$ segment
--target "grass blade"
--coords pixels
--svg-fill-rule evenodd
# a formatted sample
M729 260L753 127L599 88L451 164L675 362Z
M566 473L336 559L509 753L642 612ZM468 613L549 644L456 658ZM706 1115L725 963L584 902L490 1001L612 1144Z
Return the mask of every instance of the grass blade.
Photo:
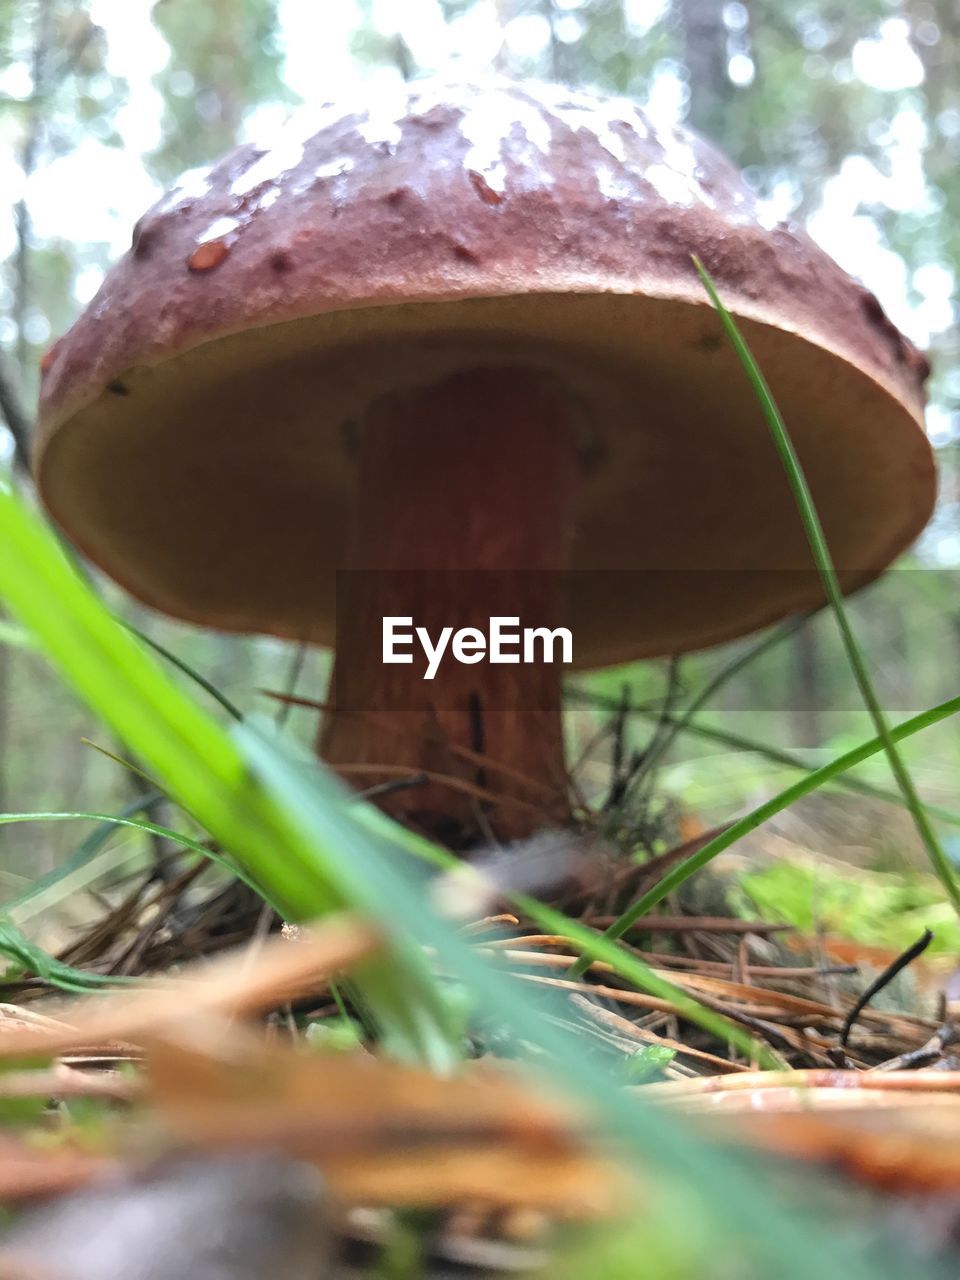
M665 720L669 728L660 740L652 744L645 753L642 776L650 776L654 768L667 753L675 740L685 730L688 723L726 684L760 657L796 633L814 615L809 613L788 621L779 627L769 631L744 651L736 656L711 677L678 714L672 716L668 708L663 710L660 718Z
M139 979L116 975L103 975L77 969L59 960L31 941L6 919L0 919L0 953L14 962L14 968L0 975L2 984L15 983L25 971L36 975L58 989L75 994L85 994L97 991L104 991L123 985L136 985Z
M246 763L226 732L172 681L137 639L116 621L75 570L53 534L7 485L0 484L0 597L38 639L73 688L135 752L168 793L226 849L290 919L309 919L335 911L347 903L332 873L333 851L304 839L273 796L253 782ZM408 946L368 962L357 975L372 1013L404 1057L422 1060L439 1069L449 1070L460 1056L441 989L417 949Z
M261 781L283 799L286 810L303 822L303 833L341 850L342 874L350 883L352 900L377 918L386 930L408 929L422 947L433 949L440 963L459 978L485 1012L496 1016L516 1037L541 1051L543 1070L574 1097L588 1103L600 1126L622 1149L626 1147L649 1169L654 1158L658 1170L690 1190L714 1231L750 1244L768 1259L778 1274L796 1280L823 1280L824 1276L843 1275L845 1280L880 1279L844 1242L813 1238L799 1221L782 1214L751 1175L751 1162L736 1151L705 1147L692 1138L680 1116L664 1113L613 1084L611 1077L586 1055L579 1040L560 1025L568 1013L565 1003L549 997L534 999L481 956L424 902L422 877L411 875L394 842L372 838L358 843L348 827L353 810L335 802L341 785L313 759L296 754L267 728L262 731L248 722L234 727L234 735ZM398 842L406 843L403 830L384 820ZM900 1273L891 1265L887 1280Z
M126 828L161 837L199 855L224 869L243 881L257 894L279 911L266 892L246 871L233 860L223 856L192 837L171 828L143 819L93 812L70 811L60 812L0 813L0 825L27 822L95 821L107 829ZM19 909L34 899L36 895L58 883L69 872L75 871L86 859L78 863L72 859L3 907L0 915L23 921L35 912L24 914Z
M34 900L39 896L55 889L66 878L82 871L99 852L113 833L115 818L127 819L143 811L159 797L159 793L145 793L129 804L117 815L106 815L109 819L89 833L64 863L34 880L28 888L0 905L0 912L5 914ZM24 815L25 820L33 819L33 814Z
M818 766L794 752L772 746L760 740L693 719L684 712L677 715L665 714L668 721L677 728L677 733L696 737L743 752L758 755L774 763L802 773L813 773ZM855 777L840 776L823 784L885 801L901 808L907 808L902 794ZM618 700L574 690L572 694L573 699L617 713L622 707ZM946 824L960 827L960 813L925 799L924 805L927 812ZM664 713L656 705L636 704L628 707L627 713L654 722L664 719Z
M629 907L602 935L605 939L618 939L638 920L720 853L799 799L872 756L886 750L886 742L876 737L816 769L730 825L724 832L674 868L654 887ZM960 696L947 701L889 729L889 738L900 741L960 711ZM584 973L593 956L592 952L583 956L568 972L574 977Z
M956 911L960 916L960 891L953 870L938 839L908 770L897 748L885 714L872 684L864 656L848 619L838 579L822 526L805 475L782 416L765 378L733 318L724 306L713 282L700 260L695 257L694 264L761 407L793 494L828 601L834 614L854 677L888 759L891 769L935 870Z

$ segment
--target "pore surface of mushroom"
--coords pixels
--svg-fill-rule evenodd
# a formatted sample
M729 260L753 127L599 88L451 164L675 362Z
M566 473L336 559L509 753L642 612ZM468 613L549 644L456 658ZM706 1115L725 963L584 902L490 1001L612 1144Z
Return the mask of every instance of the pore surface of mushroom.
M447 665L442 686L424 687L421 670L381 663L379 616L394 611L403 574L416 573L414 594L425 625L446 625L470 610L471 572L502 574L499 600L538 617L567 612L580 667L681 652L745 633L821 601L804 533L756 404L698 282L690 257L699 254L743 328L786 414L846 589L869 582L917 535L932 510L936 478L922 424L924 359L891 325L873 295L845 275L798 227L770 223L731 165L695 135L658 127L631 103L542 84L494 80L474 87L418 82L357 108L330 106L304 131L292 126L270 145L246 144L172 191L137 223L131 248L45 364L35 468L42 498L79 548L145 603L203 625L333 643L337 569L366 587L341 591L334 711L321 732L321 751L335 764L383 765L386 777L417 769L458 779L391 796L389 805L458 840L492 790L506 802L486 815L498 835L515 836L567 814L557 669Z

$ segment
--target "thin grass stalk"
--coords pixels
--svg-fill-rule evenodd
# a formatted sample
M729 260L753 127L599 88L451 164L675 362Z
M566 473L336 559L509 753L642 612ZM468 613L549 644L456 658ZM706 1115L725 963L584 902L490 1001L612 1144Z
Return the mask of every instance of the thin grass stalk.
M849 621L835 568L805 474L781 413L768 384L738 326L723 304L712 280L700 260L695 257L694 263L761 407L793 494L827 598L837 623L855 680L884 747L891 769L935 870L956 912L960 917L960 890L950 863L934 830L910 773L897 749L887 718L871 681L865 658Z
M641 918L646 915L667 896L719 854L777 814L837 776L887 748L887 743L878 736L816 769L733 823L722 833L675 867L656 885L628 908L602 935L606 940L617 940ZM947 701L889 729L888 736L895 741L900 741L923 729L960 711L960 696ZM591 950L567 971L575 978L585 972L595 955Z

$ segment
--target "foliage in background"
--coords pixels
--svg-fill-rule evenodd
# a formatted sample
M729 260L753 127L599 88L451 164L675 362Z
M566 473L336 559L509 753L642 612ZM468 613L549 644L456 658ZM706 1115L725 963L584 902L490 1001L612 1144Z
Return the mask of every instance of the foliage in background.
M279 44L276 0L208 0L202 5L168 2L154 8L154 22L170 47L170 59L155 79L164 100L163 142L149 158L154 171L163 182L172 182L185 167L211 162L235 143L248 112L264 101L290 102L291 97L283 81L283 57Z
M734 901L743 914L792 924L809 937L820 933L854 943L890 949L891 955L901 953L928 928L935 935L927 954L946 958L960 954L960 926L938 883L930 876L838 867L835 863L812 858L802 860L778 861L767 867L741 871L736 889L731 890Z
M97 189L103 224L51 237L31 211L44 205L55 177L69 208L71 185L79 195L90 151L139 156L145 195L182 169L215 156L237 139L274 126L303 94L326 96L325 47L347 29L346 57L358 77L411 76L440 69L447 55L486 56L501 69L625 92L696 124L725 147L778 216L808 219L820 235L839 225L854 230L845 248L868 247L900 309L935 346L937 439L950 438L960 397L956 328L942 302L955 283L960 211L960 22L949 0L854 0L851 4L669 0L423 0L408 5L356 0L316 8L291 0L40 0L0 0L0 192L9 193L10 210L0 209L0 378L15 382L29 416L39 356L92 293L105 266L127 244L135 211L120 210L118 183ZM37 656L0 633L0 809L122 809L133 797L133 781L80 742L99 733L89 714L52 680ZM744 671L706 711L705 721L771 744L806 748L812 764L868 734L828 619L822 618ZM852 603L854 623L868 650L882 702L899 718L951 695L960 652L960 607L954 579L924 568L895 573ZM284 687L290 650L275 641L215 636L147 615L106 585L106 597L144 630L201 670L245 711L263 705L257 690ZM763 758L688 737L661 763L659 786L675 793L667 817L694 806L707 818L723 816L781 777ZM0 895L63 861L71 846L67 829L37 834L10 827L0 832ZM929 749L907 748L925 795L949 805L960 745L953 730L940 730ZM662 666L649 664L589 678L588 687L616 697L628 679L638 701L660 695L666 686ZM942 450L945 498L928 549L955 546L954 469L950 447ZM692 692L727 658L722 654L687 657L680 669L681 687ZM602 795L608 776L609 739L599 739L584 767L585 786ZM593 737L606 712L580 708L569 717L573 756ZM322 697L326 660L311 654L300 681L303 693ZM638 718L629 727L627 748L643 749L650 729ZM297 710L291 723L305 739L313 734L312 713ZM888 785L885 766L873 761L865 776ZM313 44L299 35L315 9Z

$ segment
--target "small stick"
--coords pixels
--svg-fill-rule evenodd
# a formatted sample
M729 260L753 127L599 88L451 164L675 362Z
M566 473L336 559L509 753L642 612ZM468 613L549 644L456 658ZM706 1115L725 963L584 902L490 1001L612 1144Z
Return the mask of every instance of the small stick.
M929 929L925 929L920 938L899 956L869 985L856 1002L845 1019L840 1033L839 1042L840 1048L845 1050L850 1033L859 1015L875 996L880 992L904 969L924 952L930 944L934 935Z
M659 1035L639 1026L616 1012L604 1008L580 995L575 994L570 997L572 1003L592 1020L618 1034L641 1043L658 1045L674 1050L677 1054L689 1057L708 1063L723 1073L745 1072L748 1068L670 1038Z

